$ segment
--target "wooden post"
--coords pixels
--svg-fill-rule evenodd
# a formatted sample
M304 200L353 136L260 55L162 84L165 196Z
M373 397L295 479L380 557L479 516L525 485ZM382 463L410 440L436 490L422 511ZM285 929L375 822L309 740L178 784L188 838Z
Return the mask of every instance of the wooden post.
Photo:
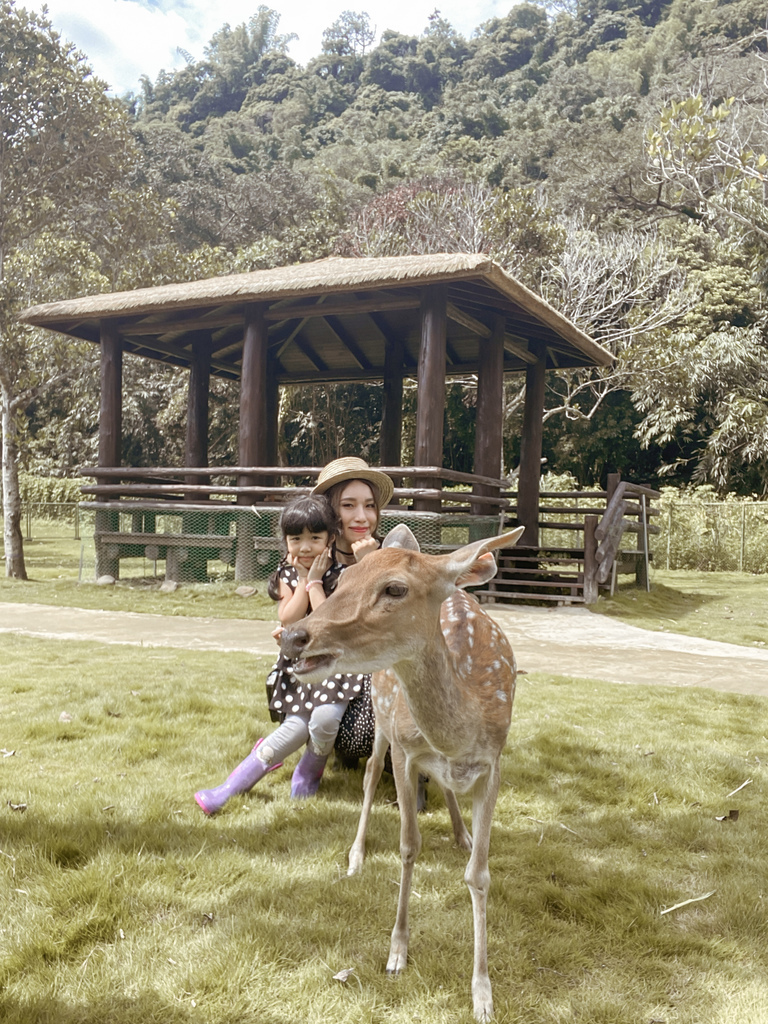
M608 473L607 478L606 492L607 498L607 504L609 504L621 480L621 474L617 472L618 473Z
M265 460L267 465L277 466L279 464L278 455L279 415L279 386L272 364L268 360L267 371L266 411L266 441ZM275 481L271 478L265 481L265 485L273 485Z
M587 514L584 521L584 558L583 591L584 602L588 605L596 603L598 599L599 590L597 578L598 563L596 558L597 544L595 533L598 523L598 516Z
M211 351L210 338L206 337L195 338L192 343L192 356L188 386L185 463L185 467L203 467L208 465L208 425ZM185 478L185 482L191 484L203 484L211 482L208 477L189 476Z
M447 331L447 287L443 285L430 285L423 290L421 304L421 341L418 366L418 395L414 466L442 466L443 452L443 425L445 402L446 343ZM414 509L421 511L440 511L441 505L440 501L422 499L414 501ZM416 478L415 487L439 487L440 481L427 478Z
M637 537L637 548L638 552L635 576L637 587L650 591L649 559L647 498L645 494L640 495L641 511L639 518L639 523L641 530Z
M122 347L116 327L108 321L102 321L100 331L101 346L100 379L101 394L100 403L98 465L106 467L118 467L121 462L122 420Z
M241 377L239 438L239 461L241 466L250 467L268 464L268 397L269 391L267 350L268 334L263 304L250 304L245 307L243 351ZM257 566L254 547L255 527L253 513L244 512L238 516L235 574L237 580L255 579ZM249 486L257 482L253 475L243 475L238 478L238 486ZM237 495L237 504L249 505L254 501L252 496Z
M384 466L397 466L402 464L402 413L403 391L403 343L401 338L386 338L385 347L382 414L380 441L380 463Z
M539 547L539 498L545 389L546 349L542 344L531 342L529 348L537 357L536 363L528 365L526 371L526 385L518 483L518 521L525 529L520 541L521 546Z
M106 319L100 325L101 358L100 363L100 401L98 465L109 468L118 467L121 463L122 421L122 347L116 326ZM97 511L95 519L96 578L107 575L119 578L119 552L114 544L102 543L99 537L100 533L116 531L119 526L119 512L103 510ZM111 482L104 478L97 478L97 483Z
M501 470L502 438L503 430L503 374L505 317L499 315L494 318L493 332L490 338L479 338L479 355L474 460L474 472L481 476L499 477ZM499 496L500 488L475 483L473 493L479 496ZM491 514L496 510L484 504L470 504L472 515Z
M192 338L192 356L188 383L185 467L204 467L208 465L208 426L211 348L210 335L205 334ZM174 566L174 557L170 550L166 563L166 578L180 580L192 582L206 582L208 577L206 553L203 549L192 547L182 570L180 562ZM207 533L205 522L198 511L182 514L182 534ZM185 476L185 484L210 484L210 477ZM184 501L193 502L209 499L207 495L203 496L188 493L184 495Z

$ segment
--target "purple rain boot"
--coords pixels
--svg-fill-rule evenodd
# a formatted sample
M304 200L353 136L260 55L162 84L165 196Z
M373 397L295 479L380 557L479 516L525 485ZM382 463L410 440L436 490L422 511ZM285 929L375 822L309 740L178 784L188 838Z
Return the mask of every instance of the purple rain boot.
M308 743L304 753L294 770L291 782L291 798L306 798L314 796L317 792L329 754L322 756L314 752Z
M282 762L268 766L258 755L257 750L264 741L261 737L254 746L250 754L237 766L224 783L212 789L202 790L195 793L194 798L203 811L208 815L214 814L221 810L231 796L248 792L264 775L281 767Z

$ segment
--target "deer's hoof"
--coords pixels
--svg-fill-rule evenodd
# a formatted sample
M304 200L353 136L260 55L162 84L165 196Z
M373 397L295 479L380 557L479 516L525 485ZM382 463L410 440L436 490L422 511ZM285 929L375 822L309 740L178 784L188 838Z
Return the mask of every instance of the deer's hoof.
M491 992L490 979L484 979L480 981L477 980L473 982L473 1007L475 1019L482 1024L488 1024L494 1017L493 1002Z
M362 855L351 850L349 857L347 876L352 876L361 873L363 865L364 859Z
M400 974L405 969L407 961L407 955L404 951L403 953L391 953L386 968L386 973L391 976L395 976Z

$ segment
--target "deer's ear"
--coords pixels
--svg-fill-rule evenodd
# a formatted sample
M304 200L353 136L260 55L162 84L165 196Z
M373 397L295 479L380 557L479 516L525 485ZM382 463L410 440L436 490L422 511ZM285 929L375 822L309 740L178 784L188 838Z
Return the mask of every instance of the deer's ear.
M456 586L462 588L481 585L493 578L497 570L495 559L490 552L497 548L514 545L523 532L523 528L519 527L508 534L478 540L455 551L447 559L448 572L452 576Z
M387 534L382 543L383 548L394 547L419 552L420 550L419 543L410 529L404 524L400 524Z
M485 552L477 557L456 580L456 587L463 588L481 585L491 580L496 575L497 565L494 556L489 552Z

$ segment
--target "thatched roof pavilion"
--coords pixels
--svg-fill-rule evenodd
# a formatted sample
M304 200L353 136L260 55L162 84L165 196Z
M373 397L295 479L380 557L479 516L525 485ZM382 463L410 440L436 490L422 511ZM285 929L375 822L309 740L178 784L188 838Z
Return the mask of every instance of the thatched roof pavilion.
M518 517L527 529L526 543L536 543L545 370L610 363L612 355L484 254L458 253L386 258L331 258L305 264L50 303L25 310L21 321L101 345L102 354L99 469L104 471L102 483L115 476L121 460L122 352L190 369L186 467L207 467L209 375L241 379L239 475L242 504L250 504L255 483L266 479L252 470L276 465L278 389L281 384L339 381L384 381L384 399L380 460L384 466L397 467L401 460L402 384L405 375L418 378L415 466L442 467L445 377L477 374L478 391L475 453L476 495L499 494L502 429L502 386L504 373L525 370L527 383L519 483ZM415 506L435 509L435 502Z
M523 369L535 361L530 342L545 347L548 368L610 363L610 354L485 255L460 253L392 258L329 258L312 263L116 293L108 293L40 305L24 311L22 321L93 342L101 341L101 323L107 319L119 335L123 351L188 368L194 360L193 347L202 334L210 339L212 374L232 378L241 377L245 310L249 304L262 304L269 336L268 349L277 383L381 379L387 338L396 336L402 340L406 368L416 368L421 338L421 289L440 284L446 289L447 343L446 375L453 376L477 371L480 340L491 336L493 316L504 317L504 372Z

